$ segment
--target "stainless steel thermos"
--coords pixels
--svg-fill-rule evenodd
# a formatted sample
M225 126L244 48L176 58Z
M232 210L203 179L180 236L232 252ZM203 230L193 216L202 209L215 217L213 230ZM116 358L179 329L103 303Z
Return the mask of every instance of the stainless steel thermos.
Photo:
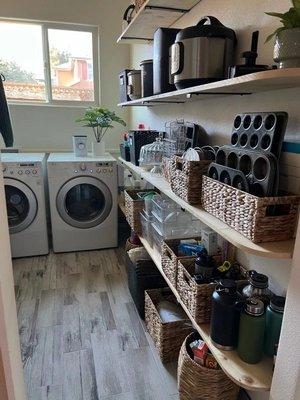
M269 306L267 307L266 314L266 331L264 347L265 354L269 356L275 356L277 352L277 348L279 343L280 336L283 317L284 308L285 304L285 298L280 296L274 296L271 301Z
M251 298L254 297L259 299L263 301L266 307L268 305L273 295L271 291L269 289L268 278L266 275L258 273L253 270L249 272L250 276L250 281L249 285L245 286L243 290L243 296L247 298Z
M266 322L264 309L265 311L264 303L260 300L256 298L249 298L246 303L240 317L239 331L238 348L237 347L238 354L243 361L250 364L255 364L260 362L263 357L263 353L265 329Z
M239 304L240 297L237 292L237 287L235 281L231 280L221 280L217 286L213 294L212 301L211 330L211 338L215 346L223 350L231 350L236 347L238 339L239 321L240 317Z

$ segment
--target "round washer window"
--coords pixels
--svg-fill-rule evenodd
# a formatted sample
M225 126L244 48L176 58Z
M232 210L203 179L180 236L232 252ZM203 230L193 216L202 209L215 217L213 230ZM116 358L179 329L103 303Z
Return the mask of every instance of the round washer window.
M9 185L5 185L5 192L7 208L8 219L9 227L15 227L19 225L25 221L28 216L30 208L29 202L27 197L24 192L14 186Z
M92 184L83 183L75 186L68 191L65 198L65 207L66 211L71 218L77 221L84 222L92 221L98 217L103 212L105 205L105 198L101 190Z
M100 180L94 177L83 176L81 177L73 178L64 184L59 191L57 195L56 202L57 209L62 219L71 226L83 229L87 229L95 227L104 222L109 215L112 208L112 195L108 187Z

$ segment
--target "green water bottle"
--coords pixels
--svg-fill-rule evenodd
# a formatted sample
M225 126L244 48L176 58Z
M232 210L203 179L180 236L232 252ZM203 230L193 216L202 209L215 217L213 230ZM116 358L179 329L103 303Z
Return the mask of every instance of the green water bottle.
M266 314L266 333L265 337L264 350L265 354L272 357L277 354L276 353L279 341L282 323L284 309L285 303L285 298L280 296L274 296L271 301L269 306L267 307Z
M265 322L264 303L260 300L256 298L251 298L246 301L245 307L241 314L239 329L239 336L237 352L241 359L245 362L251 364L259 363L263 357L264 338L265 330Z

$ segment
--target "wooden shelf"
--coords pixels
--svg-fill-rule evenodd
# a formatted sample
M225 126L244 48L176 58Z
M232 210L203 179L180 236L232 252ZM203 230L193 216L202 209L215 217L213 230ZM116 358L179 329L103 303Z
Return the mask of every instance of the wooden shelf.
M152 41L154 33L158 27L169 27L172 25L201 0L147 0L143 6L136 15L132 21L117 40L117 43L145 43Z
M129 106L152 106L173 103L182 103L214 97L223 97L229 95L248 95L256 93L300 87L300 68L290 68L288 69L283 69L273 70L249 74L244 76L220 81L162 94L127 102L118 104L122 107Z
M214 346L210 338L210 328L208 324L198 325L191 315L189 311L180 298L177 291L164 273L161 266L161 257L157 250L152 248L146 240L142 238L140 238L143 245L149 254L172 291L192 322L194 326L208 346L210 350L227 376L231 379L238 385L250 391L270 391L273 373L273 365L272 358L264 358L260 363L253 365L247 364L240 359L236 351L222 351Z
M136 166L129 162L124 161L122 158L119 158L119 163L139 176L144 179L178 204L216 232L225 239L239 249L245 252L256 256L273 259L291 259L293 255L294 241L273 242L260 244L255 244L245 237L231 228L226 224L199 207L197 207L190 205L173 193L169 184L163 177L158 177L155 175L145 171L141 168Z

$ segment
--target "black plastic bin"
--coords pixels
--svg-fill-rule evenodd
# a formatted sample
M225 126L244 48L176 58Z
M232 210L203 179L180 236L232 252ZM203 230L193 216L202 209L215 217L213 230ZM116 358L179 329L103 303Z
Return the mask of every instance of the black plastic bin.
M155 265L152 260L139 260L134 264L130 259L126 252L126 265L129 289L134 302L141 318L144 319L145 313L145 290L159 288L168 287L164 279Z

